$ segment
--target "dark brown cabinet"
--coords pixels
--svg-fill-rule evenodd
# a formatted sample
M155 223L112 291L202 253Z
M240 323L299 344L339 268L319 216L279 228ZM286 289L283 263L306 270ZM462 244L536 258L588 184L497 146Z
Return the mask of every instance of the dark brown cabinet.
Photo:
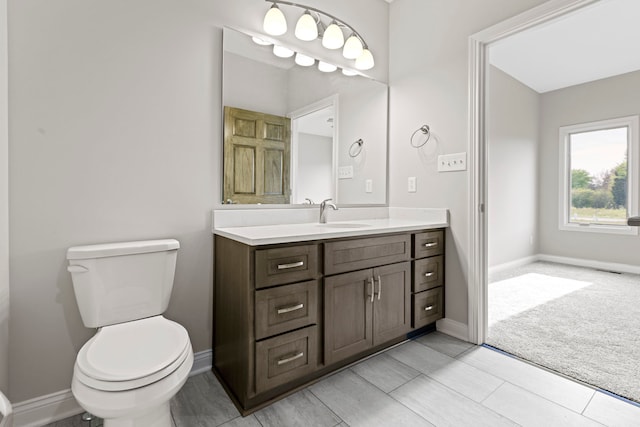
M443 316L444 284L443 230L436 230L274 245L250 246L216 234L214 247L215 279L214 310L214 371L242 413L247 414L313 380L358 359L405 339L408 333L436 321Z
M411 271L409 261L381 267L347 273L325 278L324 292L325 316L325 363L331 364L403 335L411 330L411 284L410 277Z

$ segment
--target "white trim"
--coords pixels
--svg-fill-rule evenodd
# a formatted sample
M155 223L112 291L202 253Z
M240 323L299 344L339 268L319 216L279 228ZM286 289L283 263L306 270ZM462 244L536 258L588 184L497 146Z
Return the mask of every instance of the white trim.
M640 266L620 263L606 262L596 260L579 258L575 258L543 254L537 255L538 261L543 261L591 268L601 270L625 273L640 274Z
M68 389L20 402L14 405L14 423L15 427L36 427L40 426L82 413L83 409L79 406L70 389Z
M627 127L628 131L627 138L627 195L628 217L638 214L638 189L637 178L639 161L637 155L640 151L638 138L639 120L638 115L610 119L559 127L559 177L558 224L559 230L564 231L632 235L638 235L638 228L627 226L626 223L617 226L613 225L581 224L571 223L569 218L570 190L571 186L570 177L571 164L570 149L570 134Z
M13 405L14 413L14 423L15 427L36 427L55 422L84 412L75 399L70 389L64 390L31 399ZM208 349L194 354L194 362L189 377L212 370L212 350Z
M509 36L544 23L580 8L596 3L599 0L552 0L470 36L469 41L469 200L468 208L469 218L468 322L469 326L469 341L478 344L483 344L487 333L487 223L484 206L486 199L487 184L486 131L485 115L486 107L486 79L488 63L487 52L489 45Z
M500 273L507 270L524 266L535 262L540 260L540 254L535 254L537 255L533 255L521 258L508 262L496 265L488 269L488 274L490 275Z
M438 331L459 339L464 341L468 341L468 336L469 334L468 327L466 324L453 320L449 318L444 318L436 321L436 328Z
M197 375L212 370L212 360L213 354L212 349L208 349L194 354L194 363L191 370L189 376Z

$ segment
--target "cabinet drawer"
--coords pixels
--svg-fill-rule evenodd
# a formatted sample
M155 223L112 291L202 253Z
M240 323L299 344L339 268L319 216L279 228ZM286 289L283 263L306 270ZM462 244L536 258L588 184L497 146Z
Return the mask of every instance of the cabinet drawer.
M444 252L444 233L441 229L440 230L432 231L415 234L413 254L414 254L414 258L423 258L438 255L442 255Z
M256 379L256 392L259 393L288 382L312 372L317 368L317 326L313 326L272 338L256 343L255 359Z
M331 242L325 244L325 274L329 275L339 273L358 270L402 261L409 260L411 255L411 235L399 235Z
M438 256L416 260L414 261L413 292L419 292L438 287L443 285L444 269L443 261L444 262L443 256Z
M443 317L443 287L437 288L418 293L413 295L413 307L414 311L413 316L413 327L418 328L429 324Z
M318 277L318 245L302 245L298 246L280 248L257 250L256 255L255 267L256 273L256 289L281 284L292 283L310 279L314 279Z
M318 298L318 285L317 280L255 291L255 323L256 339L264 338L316 323L318 310L317 304Z

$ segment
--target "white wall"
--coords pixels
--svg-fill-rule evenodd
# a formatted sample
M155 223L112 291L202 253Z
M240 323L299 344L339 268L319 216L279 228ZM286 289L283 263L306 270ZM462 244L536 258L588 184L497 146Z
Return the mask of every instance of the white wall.
M634 265L639 265L640 241L639 236L604 234L558 230L559 176L559 139L558 128L562 126L640 114L640 72L634 72L615 77L546 93L541 96L541 125L540 184L540 252L544 254Z
M488 225L488 263L490 267L506 263L537 254L538 227L538 162L539 94L495 67L490 67L489 75L487 123L488 143L488 201L487 205Z
M7 5L6 0L0 0L0 391L8 392L9 382L8 374L9 370L9 253L9 228L8 207L9 203L8 182L8 129L7 76L8 72L7 65Z
M445 207L450 209L450 228L447 232L446 269L446 317L463 324L467 323L468 292L467 287L469 233L468 201L469 197L467 172L437 173L435 160L437 153L467 152L468 145L468 36L544 2L543 0L492 0L480 1L458 0L395 0L390 7L390 59L389 80L391 88L390 100L390 201L392 206L422 207ZM428 124L438 138L418 151L408 144L411 134L423 124ZM417 193L407 193L407 179L410 175L417 177Z
M294 178L297 185L293 203L303 203L305 198L309 198L316 203L320 203L324 199L330 198L333 191L332 184L333 144L333 138L319 135L315 135L304 133L298 133L298 154L297 173Z
M102 1L70 0L9 0L10 121L9 150L10 174L9 184L11 293L10 400L18 402L69 388L76 353L93 332L82 325L66 266L65 250L72 245L121 240L172 237L181 241L174 290L167 315L186 326L196 352L211 348L212 247L210 212L220 198L222 138L221 84L222 24L259 32L268 3L251 0L118 0ZM377 64L371 75L385 81L387 76L388 28L387 3L381 1L306 0L308 4L318 6L356 26L373 49Z

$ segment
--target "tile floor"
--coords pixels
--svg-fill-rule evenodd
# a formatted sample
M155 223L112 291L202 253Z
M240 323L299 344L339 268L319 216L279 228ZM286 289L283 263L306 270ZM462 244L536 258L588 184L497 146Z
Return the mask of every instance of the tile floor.
M640 407L620 400L586 386L487 348L474 346L440 333L435 332L404 343L337 373L245 418L241 417L211 372L192 376L171 403L172 416L176 427L222 426L227 427L306 426L457 426L636 426L640 426ZM77 416L51 424L46 427L90 427Z

